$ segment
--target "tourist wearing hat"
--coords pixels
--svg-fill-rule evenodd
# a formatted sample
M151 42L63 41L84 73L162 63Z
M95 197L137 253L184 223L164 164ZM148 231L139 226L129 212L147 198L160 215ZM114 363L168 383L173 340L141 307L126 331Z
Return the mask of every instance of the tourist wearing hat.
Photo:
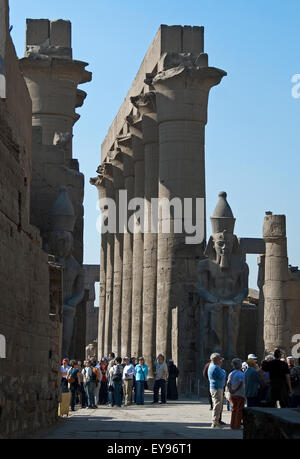
M178 377L179 373L179 371L175 364L173 359L168 360L168 372L167 393L167 399L172 400L178 400L178 395L176 378Z

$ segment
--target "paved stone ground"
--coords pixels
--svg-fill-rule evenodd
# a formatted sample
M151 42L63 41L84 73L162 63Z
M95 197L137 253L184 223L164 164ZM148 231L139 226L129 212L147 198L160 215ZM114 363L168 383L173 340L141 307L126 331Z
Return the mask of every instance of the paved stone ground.
M205 399L195 401L189 400L170 401L164 405L151 405L152 393L147 393L144 406L114 407L102 406L92 410L78 408L76 412L71 412L69 417L61 418L56 426L33 437L36 438L59 439L166 439L191 439L195 438L206 439L242 439L243 435L242 430L236 431L231 430L229 426L231 414L224 405L222 420L228 425L221 429L211 429L211 412Z

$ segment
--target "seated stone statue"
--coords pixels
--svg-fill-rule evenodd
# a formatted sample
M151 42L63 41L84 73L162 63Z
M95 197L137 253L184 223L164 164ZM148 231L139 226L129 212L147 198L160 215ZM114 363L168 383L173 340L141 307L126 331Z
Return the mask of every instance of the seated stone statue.
M69 351L71 343L74 325L74 320L76 312L76 306L82 301L84 294L84 273L82 268L72 254L73 244L73 237L71 231L73 231L75 220L75 215L73 207L68 195L65 187L61 187L59 196L53 207L51 217L53 230L50 235L49 242L49 252L54 255L57 262L63 266L63 320L62 343L62 357L69 357Z
M237 355L237 343L241 308L242 302L248 294L248 267L241 254L237 237L233 233L235 220L226 199L226 193L219 193L219 201L211 219L213 231L206 248L205 254L207 258L200 261L198 266L199 282L199 294L203 301L201 314L204 332L203 338L205 353L221 352L228 360Z

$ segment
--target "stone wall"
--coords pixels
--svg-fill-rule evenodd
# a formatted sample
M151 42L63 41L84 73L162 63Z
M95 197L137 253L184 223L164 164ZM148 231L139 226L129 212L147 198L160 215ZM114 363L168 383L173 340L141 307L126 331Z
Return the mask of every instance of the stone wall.
M48 260L48 255L43 251L39 231L29 224L29 213L31 166L30 156L31 150L31 100L24 80L19 70L15 50L8 31L8 0L0 0L1 21L5 20L5 24L1 24L1 48L6 71L6 99L0 99L0 279L0 334L6 337L6 358L0 359L0 436L15 438L51 424L57 420L57 411L59 396L59 364L61 335L62 281L61 267Z
M282 409L272 408L245 408L244 411L243 423L244 427L243 434L243 439L300 439L300 421L299 410L286 408Z

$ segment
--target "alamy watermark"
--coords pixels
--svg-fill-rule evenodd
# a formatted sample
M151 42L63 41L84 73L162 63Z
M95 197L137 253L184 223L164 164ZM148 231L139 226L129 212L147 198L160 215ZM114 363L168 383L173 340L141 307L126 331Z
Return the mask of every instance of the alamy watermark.
M171 233L184 234L186 244L200 244L204 241L205 202L205 198L182 198L175 197L170 200L166 198L152 198L149 200L137 197L128 201L128 197L127 190L119 190L117 202L111 198L103 198L98 200L97 208L102 211L97 221L97 230L103 234L108 233L130 233L134 234L139 233Z
M296 344L292 347L291 354L295 359L299 359L300 357L300 334L296 334L292 336L291 342Z
M291 79L291 82L294 83L294 86L293 86L291 91L292 97L296 99L300 98L300 74L294 74Z

